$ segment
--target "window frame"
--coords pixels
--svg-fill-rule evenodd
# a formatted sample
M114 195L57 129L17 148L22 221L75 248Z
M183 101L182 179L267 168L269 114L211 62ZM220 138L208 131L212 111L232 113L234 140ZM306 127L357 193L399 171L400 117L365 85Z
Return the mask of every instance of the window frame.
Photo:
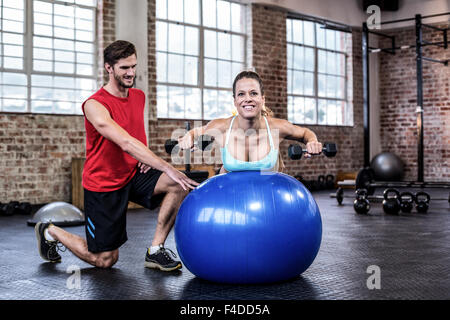
M301 16L289 14L286 18L286 24L290 20L296 20L305 21L313 23L314 29L314 41L315 45L295 42L288 38L287 30L286 33L286 49L288 52L288 46L291 45L294 51L294 47L300 47L312 49L314 53L314 71L294 69L293 64L290 69L288 66L290 61L287 61L287 75L291 72L296 71L307 72L312 73L314 77L313 82L313 95L293 93L289 91L289 83L291 79L287 77L287 98L293 98L315 99L315 122L309 122L305 121L299 122L294 122L294 119L287 119L298 125L329 126L336 126L338 127L353 126L353 121L350 123L347 122L347 116L349 112L354 113L349 109L353 107L348 93L350 84L349 81L349 62L350 58L348 50L346 51L341 51L327 48L326 45L322 48L317 45L317 26L320 25L325 26L324 30L327 30L327 21L313 18L312 17L300 15ZM342 124L337 124L319 123L319 100L326 100L330 101L343 102L346 104ZM327 52L344 55L344 72L338 75L325 72L319 72L319 51ZM320 96L319 93L319 75L339 77L344 80L343 98ZM332 27L331 30L347 33L352 31L344 27L342 30L337 30ZM292 62L294 61L294 55L292 52ZM290 55L286 54L288 60L289 56ZM293 82L293 74L291 77Z
M32 85L32 76L66 77L75 79L90 79L97 85L98 79L98 56L97 13L97 0L95 0L94 6L90 6L82 4L73 3L69 3L63 0L38 0L51 4L57 4L71 6L77 8L93 10L93 17L94 17L92 34L94 39L90 42L93 46L93 53L88 53L93 55L92 75L79 75L76 70L77 64L75 55L73 64L74 66L74 73L64 73L52 71L35 71L33 67L33 61L34 57L33 53L34 49L33 37L42 36L34 33L34 0L24 0L24 25L23 64L23 68L21 71L17 69L6 69L3 64L0 68L0 72L23 74L27 79L26 111L11 110L5 111L2 106L1 114L26 114L41 115L64 116L82 116L83 114L76 109L69 113L59 112L38 112L32 111L32 102L37 100L32 98L32 92L33 88L39 88ZM78 41L75 39L64 39L53 36L43 36L53 41L56 39ZM52 87L45 87L49 90L60 89L64 90L64 88L55 87L52 83ZM73 103L78 104L77 97L74 97ZM54 63L57 61L53 55L51 62ZM55 15L52 11L52 27ZM55 100L53 96L49 101L55 102L60 100ZM78 52L74 49L75 54ZM4 96L0 96L1 100Z
M238 32L230 30L225 30L204 25L203 16L203 0L199 0L199 23L198 25L190 23L171 20L169 20L167 16L165 19L156 17L156 12L155 15L155 22L163 22L167 24L176 24L185 27L192 27L197 28L199 33L198 54L198 59L197 66L198 70L197 79L197 85L169 82L167 78L166 81L156 81L156 87L160 86L186 88L194 88L200 90L201 119L194 118L158 117L158 119L169 120L194 120L209 121L209 118L205 118L204 105L204 90L214 90L218 92L222 91L226 92L230 92L230 99L232 96L231 82L229 87L225 87L205 85L205 79L204 75L205 69L205 59L209 59L205 55L205 41L204 37L205 31L212 31L216 33L216 35L221 32L231 36L235 35L243 37L243 58L242 62L243 66L243 71L247 66L247 44L248 40L247 29L247 22L244 23L242 32ZM221 0L230 3L235 3L243 7L242 13L245 15L248 9L247 5L237 1ZM218 57L214 58L209 58L216 61L239 62L232 59L227 60ZM158 52L164 52L167 56L170 52L167 47L165 52L155 49L155 58ZM166 43L169 44L169 32L166 33ZM168 62L166 59L166 76L168 73ZM217 22L218 11L216 6L216 20ZM182 57L189 56L193 56L182 53ZM218 77L218 63L216 68ZM184 108L184 112L186 115L186 105ZM232 44L229 51L232 52ZM218 46L218 41L216 41L216 46ZM231 9L230 11L230 19L231 17ZM233 76L232 74L231 80L233 80ZM184 70L183 72L183 79L184 77Z

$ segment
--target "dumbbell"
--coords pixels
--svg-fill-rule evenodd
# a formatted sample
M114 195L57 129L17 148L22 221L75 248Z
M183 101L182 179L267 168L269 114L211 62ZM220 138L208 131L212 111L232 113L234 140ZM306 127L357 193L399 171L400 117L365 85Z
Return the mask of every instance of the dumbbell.
M303 153L307 153L307 150L302 148L300 145L296 144L291 144L288 148L288 154L290 159L295 160L301 159ZM337 151L337 145L334 143L328 142L324 142L322 152L325 156L329 157L333 157L336 155Z
M201 135L201 137L200 135L195 143L194 141L194 145L197 145L201 150L205 151L208 146L211 145L214 140L214 137L207 135ZM174 153L178 153L178 140L171 139L167 139L165 142L165 150L168 154L172 154L174 148L177 148Z
M367 196L367 190L365 189L359 189L355 191L356 195L356 199L354 201L354 209L356 213L361 214L366 214L369 212L370 208L370 203L368 199L366 198Z
M427 213L429 207L429 203L431 198L429 194L425 192L421 191L415 194L415 198L416 208L417 212L422 213Z

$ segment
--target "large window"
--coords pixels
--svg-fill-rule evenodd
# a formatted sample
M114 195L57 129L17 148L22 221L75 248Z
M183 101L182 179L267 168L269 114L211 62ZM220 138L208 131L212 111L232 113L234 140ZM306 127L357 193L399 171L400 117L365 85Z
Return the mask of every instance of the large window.
M294 123L303 124L336 125L352 125L352 107L348 79L349 67L347 62L350 37L348 33L324 28L324 24L298 19L287 19L287 31L288 99L288 119Z
M60 114L82 114L80 104L96 89L96 55L95 34L96 0L66 0L62 1L52 0L29 1L21 0L1 0L1 43L0 88L1 102L0 111Z
M157 89L157 114L159 118L204 119L211 119L230 115L233 109L231 88L233 79L245 66L245 28L244 5L227 1L213 0L156 0L156 11Z

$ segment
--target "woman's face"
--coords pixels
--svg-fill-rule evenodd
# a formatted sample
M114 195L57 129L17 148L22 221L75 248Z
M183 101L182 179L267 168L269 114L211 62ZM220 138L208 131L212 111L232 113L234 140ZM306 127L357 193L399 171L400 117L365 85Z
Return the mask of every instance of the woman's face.
M265 97L261 93L260 85L256 79L248 78L244 78L237 81L235 91L234 104L236 108L239 115L245 118L253 118L260 115L263 106L265 102Z

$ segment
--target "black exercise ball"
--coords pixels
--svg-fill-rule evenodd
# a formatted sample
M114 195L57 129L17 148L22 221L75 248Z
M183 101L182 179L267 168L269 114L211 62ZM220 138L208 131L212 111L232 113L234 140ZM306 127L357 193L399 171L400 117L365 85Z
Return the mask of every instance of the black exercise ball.
M404 176L404 164L402 160L398 156L393 153L389 152L382 152L374 157L371 162L370 166L374 172L374 179L377 181L401 181Z

